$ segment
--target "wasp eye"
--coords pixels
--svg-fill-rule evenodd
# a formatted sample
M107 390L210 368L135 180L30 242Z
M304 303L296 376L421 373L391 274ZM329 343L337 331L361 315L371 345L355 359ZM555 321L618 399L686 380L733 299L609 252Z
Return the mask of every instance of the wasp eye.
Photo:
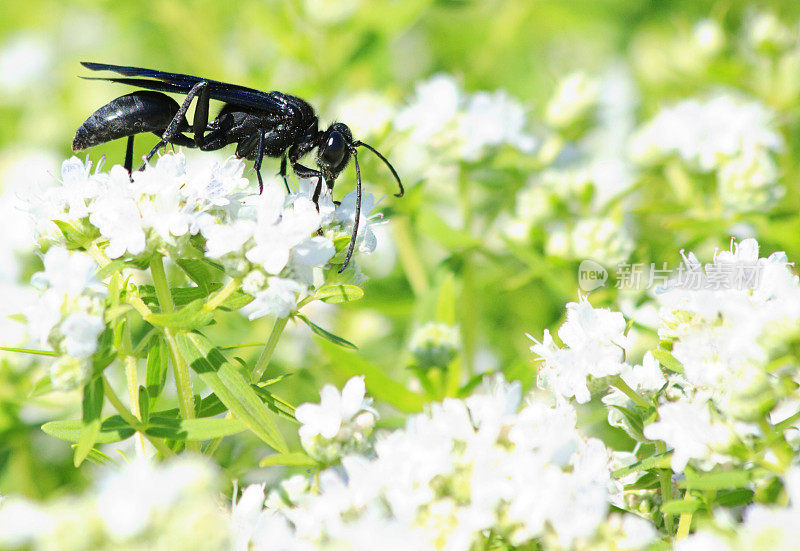
M338 132L334 131L329 136L320 153L320 161L328 167L333 168L338 166L342 161L345 155L346 149L346 144L343 136Z

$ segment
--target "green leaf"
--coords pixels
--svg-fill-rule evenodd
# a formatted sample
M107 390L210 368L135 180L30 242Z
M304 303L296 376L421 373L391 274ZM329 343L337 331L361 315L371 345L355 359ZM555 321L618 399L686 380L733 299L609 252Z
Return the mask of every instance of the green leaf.
M620 412L627 422L626 432L627 432L634 438L638 440L645 440L643 433L643 428L644 424L641 415L637 414L636 412L624 407L611 404L609 406Z
M271 455L263 459L259 464L260 467L279 466L300 466L315 467L320 466L318 462L302 452L292 452L288 453Z
M651 456L634 463L633 464L616 470L611 473L614 478L621 478L638 471L649 471L653 469L662 469L671 467L671 461L672 453L668 451L667 453Z
M192 368L233 414L236 418L242 421L260 438L279 452L284 453L288 452L288 446L277 428L268 411L246 379L238 371L218 350L212 347L205 337L195 333L179 333L176 338L180 352Z
M403 412L421 412L424 402L424 397L409 390L403 385L389 378L382 369L367 361L357 354L342 349L334 345L323 342L321 346L326 356L331 362L338 373L344 378L348 378L359 375L364 375L367 389L373 397L390 405Z
M716 494L715 499L715 503L720 506L727 507L735 507L745 505L752 503L754 492L753 490L746 488L737 488L737 489L721 491Z
M156 326L166 327L175 330L189 330L199 328L205 326L213 319L214 313L204 308L205 302L204 298L200 298L191 302L179 310L169 313L153 313L145 317L146 321Z
M634 482L625 486L624 489L627 491L635 490L654 489L660 486L660 479L658 473L654 472L647 472Z
M37 381L34 385L29 394L29 397L35 397L47 394L54 391L50 376L46 374Z
M163 390L165 385L168 367L169 354L167 344L163 338L157 337L148 350L146 377L146 383L147 393L150 399L150 407L155 406Z
M0 350L9 352L13 352L29 354L47 356L54 357L58 356L58 353L53 351L39 350L30 349L24 348L8 347L4 347L0 346Z
M247 425L239 419L232 417L185 419L177 419L158 417L152 417L145 431L149 435L156 437L177 440L208 440L238 433L248 429Z
M107 323L115 320L123 316L134 308L128 304L120 304L122 305L114 306L109 308L105 310L104 318Z
M311 298L311 300L320 300L327 303L339 303L353 301L361 299L364 295L364 290L357 286L348 284L332 284L319 287Z
M254 297L240 290L237 290L227 297L219 307L220 309L228 311L236 311L242 308L254 300Z
M62 220L52 220L65 237L65 243L68 249L73 249L84 248L97 236L97 232L94 227L87 224L84 224L79 221L74 222L69 222Z
M146 424L148 421L150 413L150 402L148 392L146 387L140 385L138 392L138 400L141 418L142 422Z
M135 430L117 414L102 421L100 431L95 443L106 444L125 440L134 434ZM81 430L83 425L81 420L64 420L60 421L54 421L46 423L41 427L42 431L51 436L70 442L76 442L80 439Z
M655 348L651 350L651 352L656 360L667 369L673 372L679 373L683 373L684 371L683 365L668 351L662 348Z
M224 271L214 264L204 259L181 259L174 261L199 288L204 292L206 296L213 291L212 285L215 283L219 284L225 276Z
M74 454L74 466L79 467L94 446L101 431L101 418L104 396L103 379L100 377L96 377L84 386L82 426Z
M314 334L332 343L342 347L357 350L357 346L343 338L336 335L311 322L307 317L301 314L296 314L296 317L300 319L308 325Z
M114 464L118 464L118 462L106 454L100 451L95 448L92 448L86 458L86 460L92 463L102 466ZM77 448L77 445L72 444L73 449Z
M685 480L679 483L679 487L684 487L689 490L717 490L738 488L742 488L750 486L750 474L746 471L736 470L720 472L702 472L687 468L685 471Z
M673 514L694 513L702 507L702 502L696 499L690 498L683 498L685 499L667 501L662 505L661 510L662 514Z

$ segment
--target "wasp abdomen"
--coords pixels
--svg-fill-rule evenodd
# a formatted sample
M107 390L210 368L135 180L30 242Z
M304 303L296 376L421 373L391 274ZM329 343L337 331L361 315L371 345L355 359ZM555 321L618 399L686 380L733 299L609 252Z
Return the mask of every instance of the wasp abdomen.
M77 130L72 145L73 151L81 151L87 148L120 138L144 132L153 132L160 135L174 118L180 107L176 101L163 93L151 91L136 91L113 100L93 113ZM180 130L189 127L184 117Z

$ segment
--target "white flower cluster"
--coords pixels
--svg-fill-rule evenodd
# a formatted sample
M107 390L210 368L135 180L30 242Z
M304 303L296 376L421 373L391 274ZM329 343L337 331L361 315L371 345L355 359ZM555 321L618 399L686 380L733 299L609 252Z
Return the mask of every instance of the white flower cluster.
M546 328L541 343L529 336L535 343L530 350L545 361L539 371L539 385L567 398L574 397L578 403L587 403L591 397L587 382L588 377L600 378L622 374L626 367L624 360L626 351L630 348L631 340L625 333L626 323L622 314L605 309L594 309L585 297L581 297L579 302L567 303L567 319L557 332L564 347L559 347Z
M594 308L585 300L567 305L567 320L557 332L565 347L557 346L549 332L530 349L544 360L540 370L540 384L567 398L574 396L580 404L590 400L590 385L604 377L619 375L626 386L647 401L658 395L658 420L643 427L645 438L665 441L673 450L672 467L680 473L691 459L699 460L702 467L725 461L724 452L734 438L745 441L762 433L756 422L768 418L778 423L798 409L796 401L790 399L787 390L798 383L791 364L771 362L797 338L800 316L800 287L784 253L774 253L767 258L759 258L757 241L750 239L732 245L731 251L718 252L704 270L693 253L685 256L685 273L700 276L701 288L686 285L671 284L657 296L660 307L657 331L663 346L671 347L668 353L670 373L666 377L652 353L646 353L642 365L632 366L626 363L626 354L631 349L631 338L625 334L625 321L621 313ZM630 397L616 387L602 398L608 406L632 407ZM615 407L609 407L609 423L631 430ZM748 275L742 279L730 278L739 270ZM739 281L739 285L718 284Z
M435 148L435 165L441 165L443 155L450 161L461 160L476 161L491 148L507 144L526 152L533 151L536 141L525 129L527 123L524 107L504 91L465 93L455 78L445 74L438 74L416 85L414 98L395 116L394 127L409 136L397 150L398 163L405 168L404 172L419 173L431 165L431 148Z
M41 347L51 347L59 353L59 359L50 366L50 378L54 388L66 390L84 384L91 371L91 356L97 351L98 337L105 327L104 319L106 288L96 277L98 266L89 255L79 252L71 252L59 246L53 246L43 255L44 271L34 273L30 282L42 291L38 301L29 306L24 313L27 319L30 337Z
M784 191L777 184L778 169L772 155L783 150L784 139L775 127L775 114L761 103L723 91L706 99L688 99L662 110L638 131L631 143L631 154L645 165L673 156L681 158L690 168L705 173L716 172L719 198L724 205L734 210L746 210L772 204Z
M609 454L600 440L583 438L576 429L576 412L567 404L552 406L532 397L521 406L520 383L507 383L499 377L485 381L482 389L465 400L449 399L431 406L428 413L408 417L405 428L378 436L372 456L354 455L343 457L341 471L330 469L319 474L318 487L302 475L290 478L265 498L263 485L247 487L233 514L237 530L238 549L466 549L489 531L516 546L537 538L565 547L594 538L609 509Z
M222 264L230 276L243 278L243 290L255 298L248 309L251 318L272 314L285 318L295 306L299 296L324 282L323 270L336 253L335 239L349 235L355 218L354 192L345 197L339 207L335 207L329 193L322 193L318 208L312 200L315 181L300 181L300 192L286 194L282 181L270 180L260 196L249 191L249 180L243 177L244 161L230 158L223 163L189 165L182 153L162 155L155 165L129 176L121 166L115 166L108 172L90 172L91 165L74 157L63 163L61 185L27 196L28 210L39 219L68 222L76 233L89 236L98 235L107 243L104 252L111 259L146 259L156 251L180 258L198 248L208 258ZM370 227L381 215L370 215L375 200L369 195L364 198L357 251L369 254L376 246L375 236Z
M41 505L19 497L7 497L0 501L0 548L58 549L68 551L96 549L226 549L230 535L229 520L217 501L217 471L210 463L199 458L183 458L159 465L140 459L130 463L117 470L106 471L93 490L79 496L63 497Z
M299 405L295 411L295 417L302 425L299 430L301 444L309 456L325 464L332 464L347 454L365 452L369 445L368 438L378 416L377 412L371 407L372 399L365 397L366 393L364 376L351 378L345 385L340 393L333 385L325 385L320 392L320 404L307 403Z

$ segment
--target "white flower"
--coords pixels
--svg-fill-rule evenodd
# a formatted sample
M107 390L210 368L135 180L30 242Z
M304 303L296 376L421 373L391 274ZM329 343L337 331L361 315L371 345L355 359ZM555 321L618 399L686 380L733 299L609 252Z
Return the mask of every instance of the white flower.
M310 199L301 196L296 198L290 207L283 208L284 195L277 182L265 187L264 196L258 208L258 220L254 235L256 246L247 251L246 256L248 260L263 267L268 274L277 275L287 266L292 248L309 238L320 227L321 217L314 204Z
M646 426L643 431L646 438L653 440L662 440L673 449L672 464L673 471L681 474L690 459L701 459L713 457L716 449L724 446L730 440L730 433L726 427L711 419L708 404L699 397L692 401L682 401L664 404L658 407L659 420Z
M90 222L97 227L103 237L108 238L110 242L105 252L109 258L118 258L127 253L134 256L144 252L146 245L146 237L141 213L135 200L128 193L129 182L127 173L121 166L115 166L109 174L109 180L106 191L93 202L90 208L91 213L89 217Z
M363 448L363 442L374 424L377 415L371 406L372 400L365 397L366 393L364 377L353 377L346 383L341 392L331 385L325 385L320 392L320 404L305 403L296 408L295 417L301 424L299 431L302 445L311 456L329 462L340 456L344 450ZM339 440L334 445L334 440Z
M75 252L71 253L62 247L51 247L43 256L44 271L35 273L31 278L31 283L41 289L49 288L60 297L74 299L86 291L101 295L106 293L105 286L96 279L97 265L89 255L81 252Z
M105 326L103 319L99 316L93 316L79 311L68 316L60 325L60 330L64 337L64 350L71 356L77 358L87 358L93 354L97 348L97 338L103 330Z
M241 254L247 242L251 239L256 226L253 221L245 219L241 219L228 223L218 223L215 221L202 225L201 231L206 240L206 252L207 256L213 259L219 259L227 255L236 254Z
M630 346L630 338L624 334L626 325L625 320L621 313L603 309L594 309L585 297L581 297L579 303L567 303L567 320L558 331L558 335L566 348L557 347L549 331L545 330L542 342L537 341L531 337L535 343L530 350L545 360L539 372L539 385L565 397L575 397L579 403L584 403L591 399L586 379L588 375L597 378L620 374L624 368L623 354Z
M375 225L383 223L382 213L371 214L376 205L375 199L372 194L366 194L362 199L362 204L358 226L357 245L357 250L363 253L368 254L374 251L377 245L377 239L372 229ZM336 220L344 224L348 232L352 232L352 227L355 223L356 195L355 190L346 195L342 200L340 205L336 209L335 216Z
M244 309L250 320L269 315L273 315L280 318L287 317L296 307L299 294L305 293L307 289L305 285L291 279L275 277L270 277L268 281L268 287L255 295L253 301Z

